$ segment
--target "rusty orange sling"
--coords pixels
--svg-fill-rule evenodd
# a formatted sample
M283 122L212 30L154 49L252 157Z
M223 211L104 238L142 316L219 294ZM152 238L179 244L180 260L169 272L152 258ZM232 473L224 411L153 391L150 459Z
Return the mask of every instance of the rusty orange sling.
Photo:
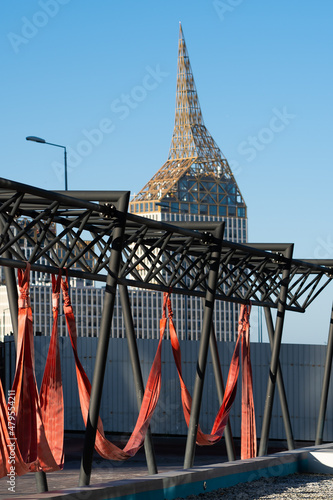
M242 305L240 311L239 319L238 336L235 347L230 366L223 401L216 417L210 434L204 434L198 425L197 438L197 444L202 445L212 445L221 439L228 420L229 414L236 395L240 363L240 342L242 347L242 416L241 439L241 459L250 458L256 456L256 433L253 396L252 381L252 373L250 359L249 326L249 316L251 307ZM181 389L181 396L184 416L188 427L189 426L191 410L192 400L191 396L187 388L182 375L180 346L174 324L170 297L168 294L167 301L170 336L173 354L179 377Z
M39 395L35 376L32 314L30 305L29 286L30 265L28 263L25 272L18 270L19 297L18 320L18 334L16 368L11 394L15 395L15 424L16 452L15 473L21 475L28 471L36 471L40 470L49 471L59 470L63 464L63 410L62 387L60 368L60 358L57 343L57 309L59 304L56 300L56 294L59 300L60 279L56 282L53 278L54 321L50 343L40 395ZM9 466L5 461L6 456L5 449L11 436L6 434L3 428L9 425L8 420L9 416L2 387L1 388L1 457L0 467L1 473L5 473Z
M58 321L60 294L61 273L60 271L58 277L52 276L52 298L53 326L45 368L40 390L40 396L41 414L47 440L51 445L52 449L52 453L56 463L62 468L64 461L64 407L59 346L58 341Z
M161 383L161 349L167 320L165 316L160 322L160 338L157 350L150 372L147 382L140 411L136 425L130 438L124 449L121 449L109 441L105 436L101 419L99 417L96 436L95 447L96 451L104 458L114 460L125 460L135 455L143 444L150 421L157 404L160 393ZM61 282L64 300L64 311L74 355L76 367L76 372L81 410L85 425L87 421L89 407L91 388L90 382L79 359L77 351L77 334L75 320L68 292L68 284L67 279Z

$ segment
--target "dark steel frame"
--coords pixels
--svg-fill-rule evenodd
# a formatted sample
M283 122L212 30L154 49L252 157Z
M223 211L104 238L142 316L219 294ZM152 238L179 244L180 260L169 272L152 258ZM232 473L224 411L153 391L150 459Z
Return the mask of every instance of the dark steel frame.
M215 334L212 329L212 318L215 299L242 304L250 303L264 307L272 351L259 455L267 452L272 407L276 381L278 386L289 449L294 447L293 439L279 358L285 311L303 312L330 282L333 277L333 261L297 260L292 258L292 244L265 244L243 245L223 240L224 223L186 223L168 224L134 215L128 212L129 192L84 192L80 191L52 192L0 178L0 222L2 229L0 240L0 265L5 266L7 288L14 328L17 309L17 293L14 269L26 267L25 257L20 245L20 238L25 238L33 249L29 259L32 270L48 273L58 273L59 268L67 268L70 277L86 278L106 283L104 305L93 379L90 404L80 476L80 485L89 485L92 459L102 392L108 344L117 287L119 288L126 327L126 332L139 405L144 390L127 290L127 286L142 288L163 292L172 289L173 293L204 297L204 317L199 349L191 415L183 467L193 467L196 438L208 352L210 346L219 400L223 399L224 386L217 351ZM333 349L333 332L331 323L328 351L317 440L321 439L326 407ZM145 447L149 473L158 473L150 434L147 435ZM235 459L231 430L228 426L225 434L229 460ZM277 309L277 320L274 328L270 312L272 308ZM62 228L59 234L52 231L52 223ZM89 231L91 243L85 244L84 233ZM23 229L19 222L23 216L27 222ZM39 235L35 238L31 236L31 230ZM94 263L88 262L92 255Z

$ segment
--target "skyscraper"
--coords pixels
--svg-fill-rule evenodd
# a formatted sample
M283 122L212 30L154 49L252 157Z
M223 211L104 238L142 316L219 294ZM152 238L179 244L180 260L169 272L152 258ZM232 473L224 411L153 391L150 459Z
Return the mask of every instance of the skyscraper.
M131 212L163 221L209 221L224 220L226 224L226 238L242 243L247 241L247 220L246 205L227 160L208 131L204 123L189 58L181 25L180 24L179 39L175 121L173 134L168 159L164 164L132 200L130 206Z
M227 160L205 126L183 33L181 24L179 30L178 62L175 118L174 129L168 159L164 164L131 201L130 208L132 213L166 222L189 221L193 222L206 221L225 221L226 228L224 238L239 243L247 243L247 207ZM202 304L199 298L174 297L177 304L178 332L181 339L199 339L202 319ZM237 304L216 302L214 311L216 336L221 341L235 340L237 333Z

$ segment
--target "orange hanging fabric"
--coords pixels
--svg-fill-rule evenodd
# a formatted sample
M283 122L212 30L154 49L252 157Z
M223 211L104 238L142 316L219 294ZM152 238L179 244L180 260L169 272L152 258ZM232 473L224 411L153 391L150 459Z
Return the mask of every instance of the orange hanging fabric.
M257 441L256 434L255 415L253 393L253 381L250 357L249 318L251 306L244 306L241 311L239 321L242 325L241 327L243 332L242 337L242 410L241 433L241 459L252 458L256 456L257 450Z
M243 387L246 387L247 392L243 399L244 417L242 413L242 422L243 436L247 435L246 442L250 443L242 446L248 449L247 453L242 449L243 458L249 458L249 454L255 455L254 447L253 443L256 441L253 398L252 387L252 374L249 353L249 317L250 309L245 306L241 306L238 335L229 370L223 401L216 417L210 434L204 434L198 425L197 437L196 441L198 445L212 445L220 440L227 424L231 408L236 396L240 362L240 342L242 342L243 352L242 358L243 366ZM174 324L170 296L169 294L165 294L165 299L168 309L169 327L171 343L175 362L180 381L183 412L187 425L189 427L192 399L182 376L180 347ZM245 341L243 341L244 335L247 335Z
M162 342L166 326L167 319L163 318L160 323L160 338L156 354L151 368L136 425L130 438L127 444L123 450L112 443L105 437L102 421L98 417L98 422L95 445L96 450L103 458L114 460L122 461L134 456L143 444L148 427L159 398L161 383L161 354ZM64 300L64 311L75 360L78 387L81 410L85 426L87 422L91 390L91 384L79 359L77 351L77 336L76 325L68 291L68 283L67 278L61 282Z
M52 444L52 452L55 460L61 469L63 468L64 456L64 407L60 355L58 341L58 321L61 277L61 270L58 277L52 276L52 296L53 324L52 331L47 358L40 390L40 395L41 415L45 430L45 434L48 442Z
M15 394L10 392L9 396L8 407L7 409L6 401L1 381L0 382L0 478L8 475L10 480L11 476L15 475L19 476L29 472L29 468L24 461L18 447L15 433L16 423L15 413L14 409L15 405Z
M30 265L28 264L24 273L18 268L19 299L18 304L18 334L16 360L16 370L12 390L15 395L16 429L17 443L23 459L26 463L37 461L37 429L36 406L36 396L37 389L34 374L33 361L34 355L32 314L30 305L29 288L29 281Z
M24 461L28 464L31 471L37 471L39 470L50 471L60 470L55 461L45 434L39 397L35 375L34 362L33 327L29 293L29 284L30 264L27 264L26 269L24 273L18 268L19 299L18 307L18 334L16 370L12 390L15 395L15 401L16 423L15 429L17 440L17 445Z
M197 444L202 445L211 445L217 442L221 439L225 427L227 423L232 404L236 395L238 374L239 372L239 340L238 338L232 359L225 391L224 399L216 418L210 434L204 434L198 425L197 438ZM181 365L181 354L180 347L173 320L170 297L167 297L170 338L174 357L179 377L181 388L181 396L184 415L187 425L189 425L192 401L192 399L183 379Z

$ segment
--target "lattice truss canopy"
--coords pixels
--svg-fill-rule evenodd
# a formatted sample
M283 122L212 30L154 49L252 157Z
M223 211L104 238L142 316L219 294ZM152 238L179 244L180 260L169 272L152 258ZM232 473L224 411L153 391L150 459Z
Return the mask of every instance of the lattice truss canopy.
M177 213L189 213L195 215L226 216L246 217L246 205L227 161L211 135L205 127L186 46L181 26L180 25L178 56L178 65L176 99L175 122L168 160L133 199L131 203L131 211L136 213L140 212L165 211ZM150 210L138 204L143 201L155 203Z
M118 210L118 206L129 193L125 192L71 192L63 193L47 191L0 178L0 222L2 227L0 242L0 265L24 268L28 259L33 270L46 273L57 273L59 268L67 268L70 276L105 282L110 270L110 257L115 247L121 247L122 261L117 278L119 283L142 288L192 295L205 296L212 252L216 246L214 231L216 224L195 223L177 226L155 221ZM333 261L302 261L285 258L284 251L289 245L276 244L244 245L223 241L219 264L219 274L216 299L242 303L250 301L254 304L277 308L284 270L291 268L286 307L298 311L303 311L327 285L333 277ZM119 228L123 230L123 239L119 238ZM29 253L23 252L28 247Z

